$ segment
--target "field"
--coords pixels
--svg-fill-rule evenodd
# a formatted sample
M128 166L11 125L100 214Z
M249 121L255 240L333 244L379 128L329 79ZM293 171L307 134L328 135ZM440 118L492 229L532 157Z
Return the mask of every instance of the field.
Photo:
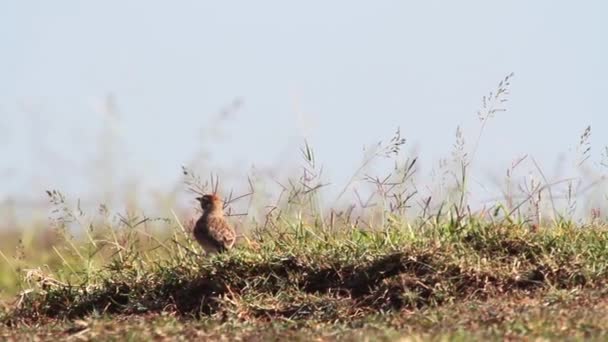
M415 227L395 222L382 231L368 232L356 229L330 233L303 225L290 226L279 232L263 232L230 253L209 258L199 256L185 238L172 249L161 252L140 252L128 246L105 266L86 270L85 264L59 269L57 275L70 281L53 278L41 269L28 271L28 281L35 291L22 293L3 317L3 336L20 340L26 337L55 338L69 336L121 340L126 336L134 340L163 337L261 340L290 338L307 340L314 336L324 339L392 339L402 336L418 339L491 339L534 337L568 337L604 339L608 326L608 303L606 289L606 267L608 263L608 230L602 226L577 227L565 226L543 228L533 232L525 226L513 224L451 223Z
M535 160L520 158L508 170L502 198L488 205L469 204L472 185L468 172L488 119L503 111L512 74L501 81L496 90L485 97L479 115L481 127L475 144L467 147L458 129L451 162L438 189L427 192L415 182L417 159L399 157L404 141L399 132L370 151L331 206L322 195L325 187L313 148L306 142L302 149L302 173L282 183L280 193L272 202L260 194L264 182L252 178L242 196L221 188L217 176L205 181L189 168L183 168L184 182L191 195L216 191L225 197L226 210L241 234L234 249L218 255L205 255L192 238L193 214L170 212L166 217L150 218L132 209L121 215L102 204L92 210L55 189L47 192L51 217L48 223L32 224L32 229L3 231L0 245L0 277L1 292L0 335L5 340L215 340L475 340L529 340L542 339L603 340L608 339L608 226L602 212L606 198L601 182L592 182L595 195L576 196L584 178L570 178L563 182L549 182ZM590 157L590 127L580 136L576 159L581 169ZM515 169L527 161L536 170L536 178L516 178ZM395 163L388 174L372 176L374 164ZM604 173L585 170L585 177L604 180Z

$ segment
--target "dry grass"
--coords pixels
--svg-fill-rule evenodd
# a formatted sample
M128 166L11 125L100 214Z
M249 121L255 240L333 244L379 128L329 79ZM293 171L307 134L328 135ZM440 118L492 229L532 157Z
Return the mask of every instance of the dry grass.
M366 336L391 337L411 333L422 338L447 336L454 337L545 336L601 337L607 322L601 318L606 311L606 271L608 264L608 228L597 226L584 229L559 227L533 233L519 226L496 226L471 223L461 228L444 225L418 231L412 235L397 227L374 233L356 230L326 235L312 227L294 227L280 239L261 234L252 243L230 253L208 259L189 254L177 255L149 264L127 254L124 263L111 263L80 284L69 284L39 273L34 292L23 293L16 304L5 313L3 333L9 336L65 336L76 334L91 337L108 335L118 339L128 329L130 336L205 336L217 338L293 337L303 339L310 334L328 338L343 337L359 339Z

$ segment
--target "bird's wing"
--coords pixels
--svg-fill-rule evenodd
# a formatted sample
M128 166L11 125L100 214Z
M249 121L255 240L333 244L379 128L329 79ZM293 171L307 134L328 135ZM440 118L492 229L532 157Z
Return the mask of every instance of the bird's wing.
M208 233L211 238L216 241L224 247L231 247L234 242L236 237L235 233L223 217L210 217L208 223L209 228Z

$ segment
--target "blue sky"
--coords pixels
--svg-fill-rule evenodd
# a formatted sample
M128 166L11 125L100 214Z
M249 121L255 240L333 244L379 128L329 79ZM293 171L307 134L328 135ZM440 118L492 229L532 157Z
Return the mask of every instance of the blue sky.
M113 94L119 115L115 127L120 147L118 173L124 179L138 178L144 187L166 188L180 179L179 166L190 161L200 148L214 148L210 167L245 174L252 164L270 167L298 161L298 148L306 136L313 145L329 179L339 183L349 177L362 158L361 147L389 137L398 126L408 141L406 150L417 147L428 174L437 159L449 156L457 126L461 125L468 143L474 142L479 125L476 115L482 96L495 89L498 80L515 71L507 113L500 113L489 123L476 157L476 169L480 175L503 173L514 158L530 153L550 170L561 153L571 152L585 126L592 125L593 160L599 160L601 147L608 145L608 114L604 100L608 89L608 3L604 1L297 1L71 1L0 1L0 199L15 195L40 196L41 189L51 187L79 193L95 182L90 162L99 157L98 144L104 118L103 105L106 94ZM219 129L209 126L219 111L237 98L244 102L241 108Z

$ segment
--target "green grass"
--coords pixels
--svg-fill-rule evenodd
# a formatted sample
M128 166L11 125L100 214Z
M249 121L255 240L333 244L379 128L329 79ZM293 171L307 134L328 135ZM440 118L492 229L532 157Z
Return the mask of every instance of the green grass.
M154 337L206 337L216 339L244 339L289 338L305 340L312 336L328 339L393 339L399 336L411 336L425 340L446 338L459 340L532 336L551 338L566 337L602 339L608 326L608 298L606 290L608 259L608 228L601 225L587 227L557 226L532 231L524 225L483 223L472 221L456 225L447 223L417 228L395 225L379 231L343 229L329 233L320 228L303 224L288 226L284 230L259 232L229 253L208 258L197 254L198 249L184 236L173 244L176 248L166 249L133 245L94 270L60 268L59 272L39 273L30 282L34 290L20 296L17 303L4 313L2 334L15 337L63 337L73 334L119 340L126 336L138 340Z

